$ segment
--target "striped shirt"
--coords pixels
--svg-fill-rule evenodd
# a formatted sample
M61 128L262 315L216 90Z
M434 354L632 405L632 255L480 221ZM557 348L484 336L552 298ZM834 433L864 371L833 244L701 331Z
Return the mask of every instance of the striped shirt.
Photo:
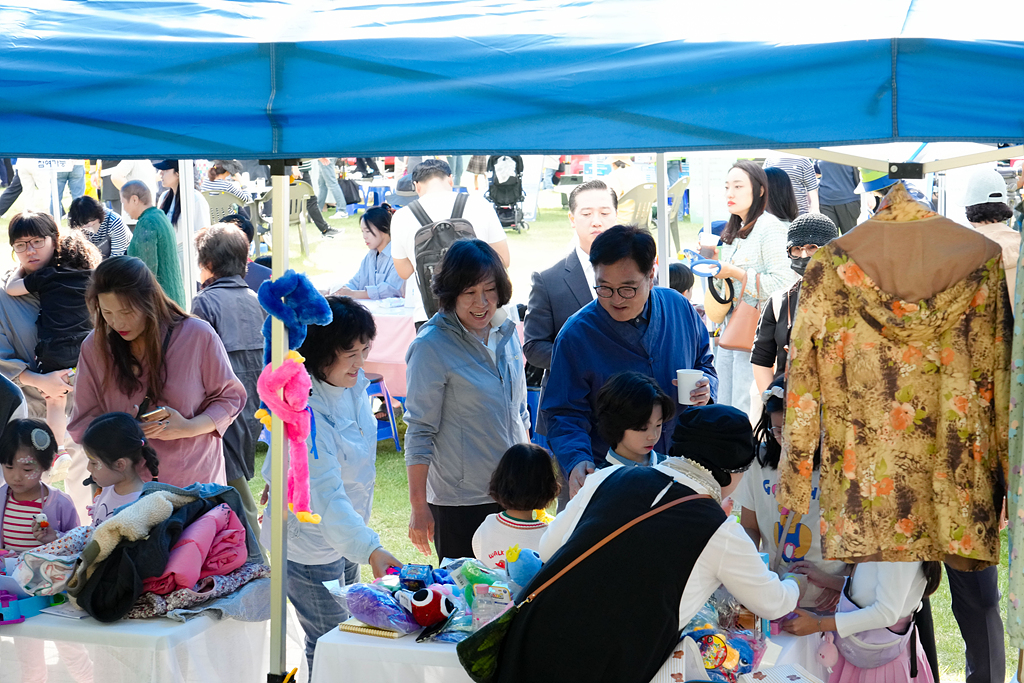
M248 193L243 192L238 184L234 181L225 179L215 180L204 179L201 188L201 192L227 192L237 197L247 203L252 200Z
M818 190L819 181L814 171L813 163L809 158L787 155L773 157L769 157L764 160L763 168L779 168L786 172L792 183L798 203L799 214L808 213L810 209L809 192Z
M36 548L41 545L32 532L33 516L42 512L42 500L28 501L17 501L12 497L8 497L2 520L2 547L19 553Z
M104 219L95 233L85 233L91 242L98 247L102 246L107 239L109 239L110 257L123 256L127 250L131 235L120 216L112 211L107 211Z

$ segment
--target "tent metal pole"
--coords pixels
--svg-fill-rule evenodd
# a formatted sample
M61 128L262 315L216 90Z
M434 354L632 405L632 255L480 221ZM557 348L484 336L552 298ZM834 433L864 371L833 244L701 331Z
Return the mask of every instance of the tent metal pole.
M659 284L663 287L669 287L669 235L670 231L669 224L669 216L667 204L667 172L665 152L658 152L656 158L657 186L657 226L659 278Z
M182 238L181 269L184 283L186 310L191 310L191 305L196 292L196 283L198 279L198 270L195 252L194 236L197 228L206 226L194 226L194 221L196 200L195 195L193 161L183 159L178 161L179 182L177 199L181 205L181 211L177 227L177 232Z
M889 161L874 159L832 150L814 149L787 149L782 151L787 153L860 168L887 173L889 169Z
M923 169L925 173L930 173L947 170L1018 157L1024 155L1024 145L1002 148L984 152L947 159L924 162Z
M58 172L51 159L49 167L50 204L53 218L59 226L61 223L61 204L62 198L58 192Z
M284 428L281 419L275 414L272 419L270 454L271 460L271 487L269 509L264 512L271 515L271 556L273 567L271 578L271 637L268 681L281 679L286 671L286 616L287 554L285 529L286 513L285 479L286 475L286 459L284 449ZM272 164L273 217L272 222L272 276L275 281L282 276L288 268L289 248L288 242L289 192L290 179L283 161L275 160ZM272 318L271 363L275 369L282 364L288 345L287 333L281 320Z

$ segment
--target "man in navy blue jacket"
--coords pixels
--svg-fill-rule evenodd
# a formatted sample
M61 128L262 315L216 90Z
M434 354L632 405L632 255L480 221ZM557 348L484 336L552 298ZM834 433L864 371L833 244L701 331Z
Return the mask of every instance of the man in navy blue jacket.
M556 337L548 382L541 407L547 421L549 443L569 481L570 495L574 496L597 463L603 463L608 449L595 427L596 395L610 375L625 371L636 371L654 378L667 395L678 397L674 382L678 369L700 369L705 375L689 398L696 405L704 405L715 399L718 384L708 332L690 302L674 290L653 286L656 242L645 229L620 225L609 229L594 240L589 256L595 272L597 298L570 318ZM666 422L655 450L666 454L676 419ZM678 406L677 414L689 406Z

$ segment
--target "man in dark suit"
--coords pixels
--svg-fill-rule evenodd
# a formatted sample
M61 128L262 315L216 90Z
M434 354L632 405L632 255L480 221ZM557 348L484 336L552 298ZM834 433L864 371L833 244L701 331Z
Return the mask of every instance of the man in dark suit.
M590 247L597 236L617 223L617 196L606 183L600 180L593 180L576 187L569 196L569 221L577 236L576 246L568 255L546 270L532 275L532 288L524 328L524 352L529 363L544 370L543 385L547 382L555 338L568 318L594 299L594 272L589 260ZM542 416L538 416L536 431L540 434L546 434L546 425Z

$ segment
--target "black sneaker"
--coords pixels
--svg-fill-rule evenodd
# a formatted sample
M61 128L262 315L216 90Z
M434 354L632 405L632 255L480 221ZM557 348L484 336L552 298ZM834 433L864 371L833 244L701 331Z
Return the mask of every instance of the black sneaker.
M329 229L321 233L324 238L333 238L339 235L343 234L343 231L335 228L329 228Z

